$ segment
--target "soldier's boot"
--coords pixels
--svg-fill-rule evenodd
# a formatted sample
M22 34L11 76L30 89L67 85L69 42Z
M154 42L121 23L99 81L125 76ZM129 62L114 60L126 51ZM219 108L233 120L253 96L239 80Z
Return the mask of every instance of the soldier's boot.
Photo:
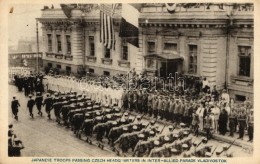
M51 115L49 113L48 115L48 119L51 119Z
M34 118L34 116L35 115L31 114L31 117Z
M43 113L41 111L40 114L41 118L43 115Z
M115 152L116 148L115 150L115 147L112 147L112 151Z
M15 118L18 122L18 116L16 114Z

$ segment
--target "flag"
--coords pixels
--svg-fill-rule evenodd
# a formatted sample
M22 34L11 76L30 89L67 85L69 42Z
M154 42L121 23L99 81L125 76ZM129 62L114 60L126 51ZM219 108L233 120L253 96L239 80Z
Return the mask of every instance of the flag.
M175 12L177 4L175 3L167 3L165 4L168 12L171 13L171 14Z
M139 24L138 19L140 14L136 7L132 6L134 5L126 4L122 4L122 16L121 20L120 27L119 37L121 37L125 38L127 42L137 47L139 47L138 36L139 35L138 24Z
M100 42L102 42L106 48L111 49L115 49L115 42L116 44L115 38L115 34L113 22L113 15L117 6L117 4L113 4L110 6L109 4L103 5L105 4L101 4L100 7Z
M66 16L69 18L71 18L71 11L76 8L77 8L77 4L60 4L61 8Z

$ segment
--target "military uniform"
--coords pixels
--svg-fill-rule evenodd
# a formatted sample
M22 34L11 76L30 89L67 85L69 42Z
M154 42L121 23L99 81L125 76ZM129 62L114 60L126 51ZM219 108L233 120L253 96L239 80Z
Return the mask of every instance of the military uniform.
M50 120L51 116L50 111L51 111L53 103L53 101L51 97L50 98L48 94L47 96L43 103L43 107L45 104L45 108L47 115L48 113L48 117Z
M17 121L18 119L18 114L17 116L18 112L18 106L20 106L20 105L19 101L14 98L16 97L14 97L11 103L11 106L12 112L15 117L14 117Z
M235 128L235 123L237 118L237 114L235 110L232 110L232 111L229 117L229 122L230 136L233 137L234 136Z
M40 93L36 93L38 94L35 99L35 103L38 110L38 114L42 116L41 108L43 103L42 104L43 100L43 96L40 95Z
M253 113L248 116L248 121L247 119L248 123L248 129L249 141L253 141L254 126L254 117ZM251 112L253 112L253 109L251 109Z
M238 115L239 129L239 138L237 139L243 139L245 127L246 127L246 117L247 117L244 111L243 111Z
M212 128L212 119L209 115L209 112L205 118L205 123L204 127L206 131L207 140L209 140L211 137L211 131L210 131Z
M29 110L30 115L33 119L33 108L35 104L35 102L32 98L31 100L31 96L29 96L30 98L27 103L27 106Z

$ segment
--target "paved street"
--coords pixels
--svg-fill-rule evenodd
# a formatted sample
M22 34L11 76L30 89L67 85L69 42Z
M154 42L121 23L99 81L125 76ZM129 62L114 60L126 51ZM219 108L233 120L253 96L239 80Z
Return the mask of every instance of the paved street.
M102 150L94 144L90 145L84 141L77 138L75 136L70 130L56 124L54 117L55 117L52 110L52 120L48 120L44 109L42 109L44 116L42 117L38 116L36 106L34 109L34 119L29 117L29 113L26 107L27 99L23 94L23 92L17 92L15 86L9 85L9 100L11 100L14 94L20 102L21 106L19 110L19 121L13 120L11 110L9 110L9 123L12 123L14 126L14 131L17 135L23 142L25 147L22 151L22 156L32 157L34 156L41 157L39 156L58 157L62 156L65 157L112 157L116 156L115 152L112 152L108 145L105 143L105 150ZM244 149L240 147L233 145L230 150L230 152L234 152L234 156L251 156L251 154ZM215 140L210 140L209 143L210 144L221 147L219 146L230 145L224 142ZM160 128L163 128L162 124L158 124ZM132 152L127 153L127 155L131 156ZM143 119L146 123L149 120ZM202 136L198 137L202 139ZM178 131L177 129L174 131Z
M45 112L43 117L37 116L36 108L34 111L35 119L30 119L28 110L26 108L26 104L27 100L22 93L17 93L15 86L9 86L9 99L11 100L14 93L20 102L21 106L19 110L19 121L13 120L11 110L9 110L9 123L11 123L15 126L13 128L18 137L22 140L25 147L22 151L22 156L32 157L34 156L41 157L39 156L57 157L61 156L66 157L92 157L96 156L103 157L109 156L108 157L116 156L113 152L105 151L100 149L94 145L90 145L83 141L76 138L70 130L60 126L56 125L55 120L48 120ZM54 115L52 112L52 116L54 119Z

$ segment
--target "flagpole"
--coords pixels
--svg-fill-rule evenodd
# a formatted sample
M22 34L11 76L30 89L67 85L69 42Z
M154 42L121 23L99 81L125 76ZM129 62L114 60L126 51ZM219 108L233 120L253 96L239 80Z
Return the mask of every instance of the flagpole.
M37 46L37 66L36 64L37 68L37 72L39 75L39 41L38 28L38 21L36 18L36 32Z

